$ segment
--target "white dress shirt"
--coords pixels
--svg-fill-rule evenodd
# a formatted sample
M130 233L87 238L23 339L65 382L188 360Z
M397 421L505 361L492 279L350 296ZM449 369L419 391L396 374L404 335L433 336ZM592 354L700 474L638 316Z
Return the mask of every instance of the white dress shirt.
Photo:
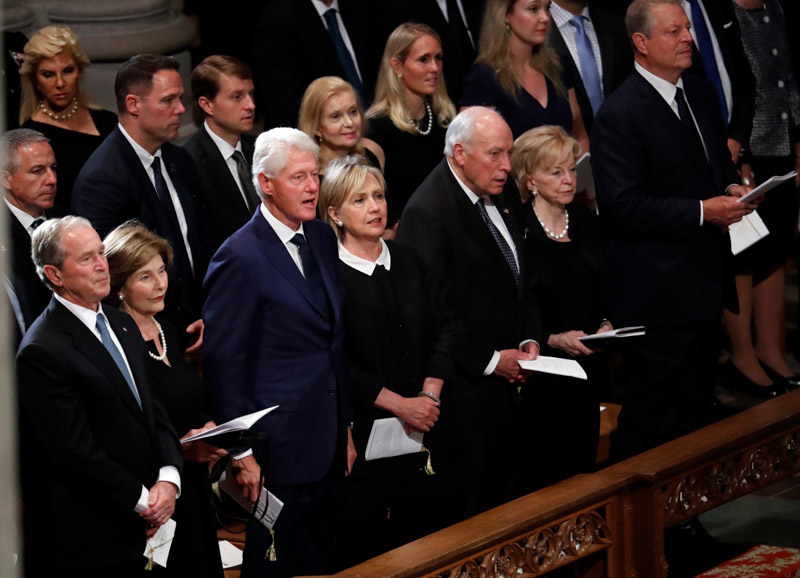
M474 37L466 18L463 5L462 0L456 0L462 22L466 30L471 43L472 43L473 48L476 46ZM438 5L446 20L449 24L451 16L448 11L447 0L436 0Z
M44 211L42 213L39 217L34 217L10 203L4 195L3 199L11 212L20 223L29 235L32 236L34 229L31 225L38 219L46 219Z
M300 256L299 249L291 240L298 233L305 236L302 223L296 232L272 215L265 203L261 203L259 209L284 246L301 273L305 277L302 260Z
M574 26L570 24L570 21L575 15L563 8L554 1L550 7L551 16L558 29L577 68L581 76L584 74L581 68L577 47L576 38L576 30ZM598 37L589 14L589 10L587 5L582 12L584 28L591 45L601 82L601 90L603 87L603 72L601 55Z
M188 226L183 208L180 201L178 194L171 180L165 163L162 156L160 147L153 156L142 147L129 135L121 124L118 124L120 131L130 144L142 164L151 183L155 190L155 174L151 165L156 157L161 158L162 171L162 175L167 185L171 200L175 210L180 230L185 246L186 252L193 271L194 269L192 252L188 239Z
M243 154L241 142L241 139L238 140L236 146L232 147L229 143L214 133L210 128L206 120L204 122L204 128L218 149L242 196L246 207L250 206L248 198L243 188L242 182L239 177L236 161L233 156L234 152L238 151Z
M331 9L336 9L335 13L339 31L346 48L350 54L356 69L359 78L363 83L363 77L360 71L359 64L357 59L350 39L341 17L338 0L334 0L330 6L326 6L322 0L311 0L323 23L327 31L327 24L324 18L324 14Z
M97 311L92 310L68 301L56 293L53 294L56 300L81 321L102 344L101 336L96 327L97 317L103 316L109 334L113 342L119 351L133 383L134 388L138 389L125 352L106 317L100 304ZM158 482L164 481L173 483L178 489L176 497L180 495L181 487L180 474L175 466L163 466L159 470ZM149 490L142 485L141 495L134 509L135 512L139 513L149 508Z

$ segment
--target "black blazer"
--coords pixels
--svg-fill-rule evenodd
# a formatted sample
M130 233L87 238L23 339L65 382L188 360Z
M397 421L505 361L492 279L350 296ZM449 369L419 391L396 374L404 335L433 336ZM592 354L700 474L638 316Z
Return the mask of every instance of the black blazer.
M708 81L688 73L683 74L685 93L695 115L708 151L709 161L668 104L642 76L634 71L617 91L607 99L596 117L593 132L592 160L601 220L607 236L607 267L609 283L610 318L617 327L628 325L671 326L707 321L717 317L723 304L738 311L730 266L731 255L728 234L709 224L700 225L700 201L723 194L727 186L740 181L729 154L715 92Z
M23 470L29 505L33 510L29 556L41 555L37 562L56 568L99 568L135 562L141 559L145 544L146 521L133 511L144 486L149 489L157 480L159 468L169 465L182 469L180 447L162 406L152 398L146 369L147 349L137 326L128 315L109 307L103 309L127 357L142 403L140 408L117 366L102 344L83 323L53 297L47 308L26 334L17 355Z
M528 279L521 230L500 194L493 198L515 242L520 266L520 285L516 285L503 254L479 214L455 179L445 157L412 196L401 215L398 241L412 245L420 256L428 281L450 316L457 320L459 337L455 357L457 386L444 389L457 399L458 411L466 423L485 423L505 414L503 404L509 400L497 391L510 392L506 381L494 376L482 376L495 351L516 348L523 339L540 339L539 310L532 293L526 285Z
M184 241L181 232L176 229L164 208L146 171L131 145L117 127L90 157L79 174L73 192L72 204L75 214L87 218L102 237L127 220L135 218L170 242L173 248L183 246ZM202 233L197 211L197 192L200 188L193 163L186 150L166 142L161 148L163 163L179 196L188 226L188 237L193 256L194 270L178 251L169 272L169 287L165 302L166 309L163 315L182 330L189 324L200 317L201 283L211 254Z
M240 190L219 150L205 128L201 126L183 147L189 154L194 162L199 183L198 196L200 217L203 224L202 228L214 252L225 240L247 222L252 215L245 202ZM247 134L241 136L242 152L248 164L252 164L255 138Z
M6 217L10 231L10 258L11 268L8 277L17 298L26 328L30 328L33 323L46 307L52 297L52 293L43 283L37 275L31 256L31 238L29 234L20 222L6 206ZM64 216L67 212L55 206L46 212L47 218L55 218ZM7 250L6 246L0 245L3 251Z
M627 35L623 17L592 4L589 4L589 14L598 38L603 72L602 81L604 96L611 94L625 79L633 67L633 56L630 41ZM549 40L561 59L562 67L570 73L573 79L575 91L582 117L587 130L591 130L594 114L577 65L573 59L558 27L554 24L550 25Z
M733 6L732 0L704 0L702 3L705 8L715 36L718 42L725 67L730 78L732 95L732 107L727 134L729 138L736 140L746 147L748 145L755 109L756 83L742 45L740 30ZM693 44L692 55L692 66L689 71L699 75L706 76L701 58L695 44Z
M300 104L307 85L317 78L331 75L345 78L344 70L325 26L310 0L271 0L258 18L254 35L252 64L257 88L258 109L265 115L265 130L277 126L296 126ZM362 96L362 103L366 109L372 99L385 37L380 34L372 17L371 4L365 0L339 0L340 15L352 44L356 62L366 94Z

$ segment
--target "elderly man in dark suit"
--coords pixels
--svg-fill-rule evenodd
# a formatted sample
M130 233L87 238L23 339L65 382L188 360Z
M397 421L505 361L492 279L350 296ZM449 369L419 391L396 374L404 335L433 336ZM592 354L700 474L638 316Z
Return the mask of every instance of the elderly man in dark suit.
M201 284L209 254L200 230L195 197L199 188L193 164L187 152L169 142L178 136L181 115L186 111L181 101L184 92L177 61L171 57L145 54L132 57L122 65L117 74L115 88L120 124L95 151L79 173L73 192L72 207L75 213L90 220L99 233L104 236L117 226L134 217L169 241L174 251L174 260L169 272L169 284L164 315L178 327L193 332L201 332L203 323L198 321L201 307Z
M54 293L49 305L25 335L17 357L21 427L23 478L30 511L30 541L25 545L28 576L63 576L124 577L143 576L145 539L170 518L180 486L181 452L163 407L152 398L146 369L147 349L132 318L100 303L110 292L108 267L101 238L86 220L77 216L48 220L35 231L32 242L36 271Z
M552 24L549 33L550 42L561 58L562 66L571 75L575 85L575 92L586 129L589 133L595 115L604 98L622 83L632 68L633 58L623 19L620 15L606 10L589 0L554 0L551 6Z
M250 66L232 56L214 55L206 58L193 70L191 80L192 94L204 119L203 125L184 146L194 161L200 182L198 194L204 230L214 251L232 234L247 222L260 204L260 198L255 190L251 175L252 158L255 138L247 133L252 130L255 110L253 95L254 88Z
M525 289L528 277L522 256L522 234L501 195L510 171L509 153L514 143L511 130L499 114L487 108L473 107L462 112L451 122L446 135L446 157L413 194L401 217L398 240L414 246L421 258L432 291L438 293L454 318L460 321L457 369L453 384L444 391L443 406L452 408L459 430L450 442L449 455L464 503L464 516L473 515L507 501L515 494L514 479L516 472L516 398L526 377L518 362L538 356L539 311L531 292Z
M646 325L646 337L625 344L623 355L624 398L615 450L619 458L629 457L708 423L720 340L720 314L723 303L736 308L727 226L751 212L755 205L736 201L747 189L741 185L726 144L725 130L714 90L705 79L684 72L692 63L692 40L689 22L678 0L635 0L628 10L626 22L635 50L635 69L621 87L606 99L594 123L592 156L600 213L609 237L607 247L611 322L616 326Z
M57 188L56 163L54 153L47 137L36 131L28 129L14 129L4 134L0 140L0 156L3 160L3 184L9 229L11 260L11 268L6 287L17 323L18 333L20 338L50 302L51 293L38 278L31 257L31 237L36 228L49 217L61 216L62 210L53 207Z
M205 376L215 418L220 422L274 405L280 406L256 426L269 437L268 464L264 464L268 489L285 504L273 528L277 561L264 559L271 539L259 521L249 522L242 576L289 576L327 572L333 541L333 515L337 490L356 456L349 427L351 416L344 373L342 303L335 236L329 226L315 218L319 187L317 145L305 134L293 128L277 128L261 134L256 142L253 171L257 176L264 201L248 223L226 241L212 259L204 285L207 300L203 310L206 327L203 355ZM252 502L258 497L258 467L253 456L235 456L236 479Z

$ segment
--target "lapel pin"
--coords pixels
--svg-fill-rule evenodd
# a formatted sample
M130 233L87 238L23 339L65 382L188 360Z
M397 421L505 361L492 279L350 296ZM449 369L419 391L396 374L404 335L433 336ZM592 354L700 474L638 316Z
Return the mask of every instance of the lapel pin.
M128 332L127 327L123 326L122 328L123 332L127 332L127 330Z
M503 208L503 213L505 214L509 214L509 211L506 207L504 210Z

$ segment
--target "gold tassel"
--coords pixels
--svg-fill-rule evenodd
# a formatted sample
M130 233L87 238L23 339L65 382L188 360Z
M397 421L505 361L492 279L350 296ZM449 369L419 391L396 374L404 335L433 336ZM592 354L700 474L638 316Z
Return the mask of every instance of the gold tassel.
M271 529L269 531L272 538L272 542L266 553L265 558L272 562L278 561L277 560L275 545L275 531Z
M422 450L428 453L425 469L425 473L430 476L431 475L435 475L435 472L432 467L431 458L431 451L424 446L422 446Z
M152 571L154 566L154 557L153 559L154 548L150 547L149 550L149 557L145 567L146 572L147 571Z

